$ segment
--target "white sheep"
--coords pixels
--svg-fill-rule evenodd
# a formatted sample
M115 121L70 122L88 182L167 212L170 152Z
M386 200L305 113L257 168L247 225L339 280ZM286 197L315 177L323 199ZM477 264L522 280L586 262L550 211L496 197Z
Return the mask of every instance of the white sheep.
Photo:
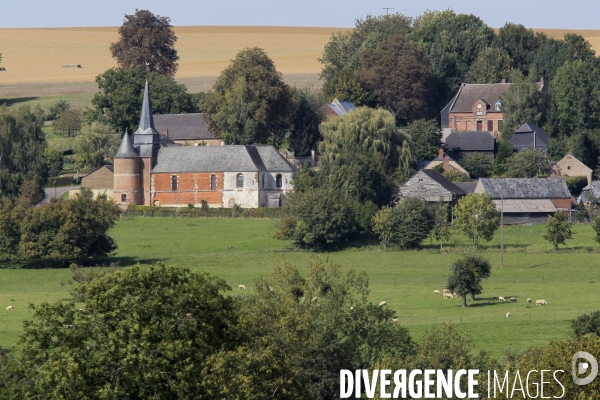
M532 299L531 298L527 298L527 303L531 304L532 303Z
M387 302L385 301L383 301L379 303L379 306L382 307L387 305Z
M14 311L13 306L11 305L7 307L6 310L7 311Z
M453 294L452 292L452 298L457 298L460 296L458 294L454 292Z
M452 299L454 298L452 294L450 293L444 293L443 296L444 299Z
M393 323L398 323L399 321L399 319L397 318L392 318L391 321Z
M443 293L450 293L450 290L446 288L444 290L443 288Z
M517 302L517 298L515 297L511 297L510 300L512 302Z
M440 295L440 294L439 290L434 290L433 293L435 295Z
M240 290L246 290L246 286L242 284L241 284L238 286Z
M498 301L502 302L506 302L506 299L504 297L500 296L498 296Z
M505 318L509 318L511 315L510 311L509 313L508 311L505 316Z
M548 304L546 300L542 299L538 299L540 300L536 300L536 305L546 305Z

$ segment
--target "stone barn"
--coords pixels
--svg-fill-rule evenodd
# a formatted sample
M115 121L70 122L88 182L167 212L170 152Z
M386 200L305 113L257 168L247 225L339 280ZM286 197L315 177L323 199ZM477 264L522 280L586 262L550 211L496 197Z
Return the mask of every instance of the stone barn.
M399 201L408 197L415 197L428 202L439 202L441 198L444 202L455 203L463 196L467 194L465 191L435 170L431 169L423 169L414 175L404 184L400 187L396 196Z

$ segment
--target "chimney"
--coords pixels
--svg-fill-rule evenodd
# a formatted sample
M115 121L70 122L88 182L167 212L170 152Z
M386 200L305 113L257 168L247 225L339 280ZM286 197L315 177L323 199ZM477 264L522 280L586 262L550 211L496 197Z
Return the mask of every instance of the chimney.
M438 157L441 159L444 159L444 151L443 149L439 149L439 153Z
M443 158L443 169L446 171L450 170L449 160L449 156L448 158L447 156Z
M163 129L161 132L162 134L168 137L169 136L168 133L168 129Z
M503 78L501 82L501 83L505 84L503 83L506 83L506 79Z

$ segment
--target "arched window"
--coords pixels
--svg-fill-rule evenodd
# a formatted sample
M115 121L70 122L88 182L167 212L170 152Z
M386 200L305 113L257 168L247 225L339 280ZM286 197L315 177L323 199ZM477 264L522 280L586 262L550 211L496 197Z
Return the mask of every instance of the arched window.
M210 187L211 185L211 190L214 191L216 190L216 176L217 175L213 174L211 176Z
M236 178L236 188L243 188L244 180L243 174L239 173Z
M282 176L281 174L277 174L276 177L276 188L281 188L282 186Z
M178 189L178 179L176 175L173 175L172 178L172 191L177 191Z

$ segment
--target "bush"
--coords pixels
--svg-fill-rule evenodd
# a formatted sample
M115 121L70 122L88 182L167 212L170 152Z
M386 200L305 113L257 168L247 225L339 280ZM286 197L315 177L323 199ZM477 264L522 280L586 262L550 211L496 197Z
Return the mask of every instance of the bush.
M428 236L434 225L434 218L425 201L415 198L404 198L394 210L386 206L372 218L373 231L380 239L382 245L385 249L391 242L402 248L416 248Z
M190 218L211 217L232 218L241 217L240 213L233 215L230 208L210 208L207 202L205 208L203 204L200 208L164 207L156 207L140 205L129 205L127 209L124 213L125 216L134 217L174 217ZM280 218L284 213L283 208L252 208L245 211L248 217L255 218Z
M565 177L565 181L569 190L571 195L577 198L581 193L583 188L588 185L587 177L583 176L569 177Z
M600 336L600 311L595 311L589 314L583 314L572 320L571 327L575 335L579 336L584 335L590 333Z

